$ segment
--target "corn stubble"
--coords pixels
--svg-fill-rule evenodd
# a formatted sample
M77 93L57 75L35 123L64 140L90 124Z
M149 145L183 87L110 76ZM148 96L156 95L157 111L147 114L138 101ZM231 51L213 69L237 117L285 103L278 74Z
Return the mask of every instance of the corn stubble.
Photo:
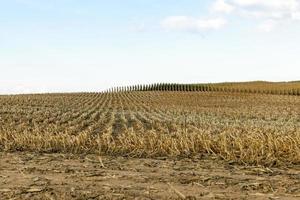
M207 92L189 91L119 91L115 92L66 94L52 94L30 95L0 96L0 151L22 151L76 153L96 153L110 155L123 155L135 157L156 157L165 156L176 157L209 156L217 157L232 162L243 164L271 166L277 165L300 164L300 98L296 95L281 95L245 93L214 91Z

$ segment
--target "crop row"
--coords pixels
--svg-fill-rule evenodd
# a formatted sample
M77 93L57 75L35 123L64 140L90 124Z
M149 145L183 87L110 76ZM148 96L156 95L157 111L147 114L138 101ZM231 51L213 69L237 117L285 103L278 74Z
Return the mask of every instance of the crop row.
M266 94L281 95L300 95L300 82L280 83L258 82L249 82L248 84L244 83L220 83L214 84L216 83L210 84L187 84L165 83L151 84L141 85L137 85L111 88L105 92L119 92L142 91L174 91L197 92L215 92L250 93Z
M285 161L295 163L300 162L300 98L297 96L271 95L244 93L212 92L132 91L134 92L117 92L95 93L30 95L0 96L0 149L5 150L61 151L71 152L94 151L99 150L106 153L129 154L139 156L197 154L202 153L218 155L224 159L235 160L242 162L260 164L279 162ZM261 142L268 143L265 147Z

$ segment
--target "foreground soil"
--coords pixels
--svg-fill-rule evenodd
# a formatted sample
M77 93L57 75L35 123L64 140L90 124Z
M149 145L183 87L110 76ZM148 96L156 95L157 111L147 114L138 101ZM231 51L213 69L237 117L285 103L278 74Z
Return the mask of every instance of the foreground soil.
M206 159L172 159L168 158L144 159L121 157L113 157L90 155L50 154L18 153L0 153L0 199L47 199L51 200L70 199L300 199L300 166L273 168L243 166L210 158Z

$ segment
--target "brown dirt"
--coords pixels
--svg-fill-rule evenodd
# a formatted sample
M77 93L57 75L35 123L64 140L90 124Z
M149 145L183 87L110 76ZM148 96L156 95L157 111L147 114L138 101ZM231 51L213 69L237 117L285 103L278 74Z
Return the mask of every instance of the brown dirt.
M189 199L300 199L300 166L273 168L242 166L210 158L173 159L169 158L143 159L133 158L90 155L45 154L26 153L0 153L0 200L11 199L47 199L51 200L70 199Z

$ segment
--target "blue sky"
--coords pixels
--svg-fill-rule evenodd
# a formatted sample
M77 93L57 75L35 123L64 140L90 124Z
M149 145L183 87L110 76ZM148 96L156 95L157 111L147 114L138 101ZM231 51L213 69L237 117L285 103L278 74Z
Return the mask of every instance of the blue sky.
M294 80L300 80L300 0L189 0L182 1L166 0L48 0L0 0L0 93L62 92L79 91L98 91L114 86L159 82L213 82L259 80L279 81Z

